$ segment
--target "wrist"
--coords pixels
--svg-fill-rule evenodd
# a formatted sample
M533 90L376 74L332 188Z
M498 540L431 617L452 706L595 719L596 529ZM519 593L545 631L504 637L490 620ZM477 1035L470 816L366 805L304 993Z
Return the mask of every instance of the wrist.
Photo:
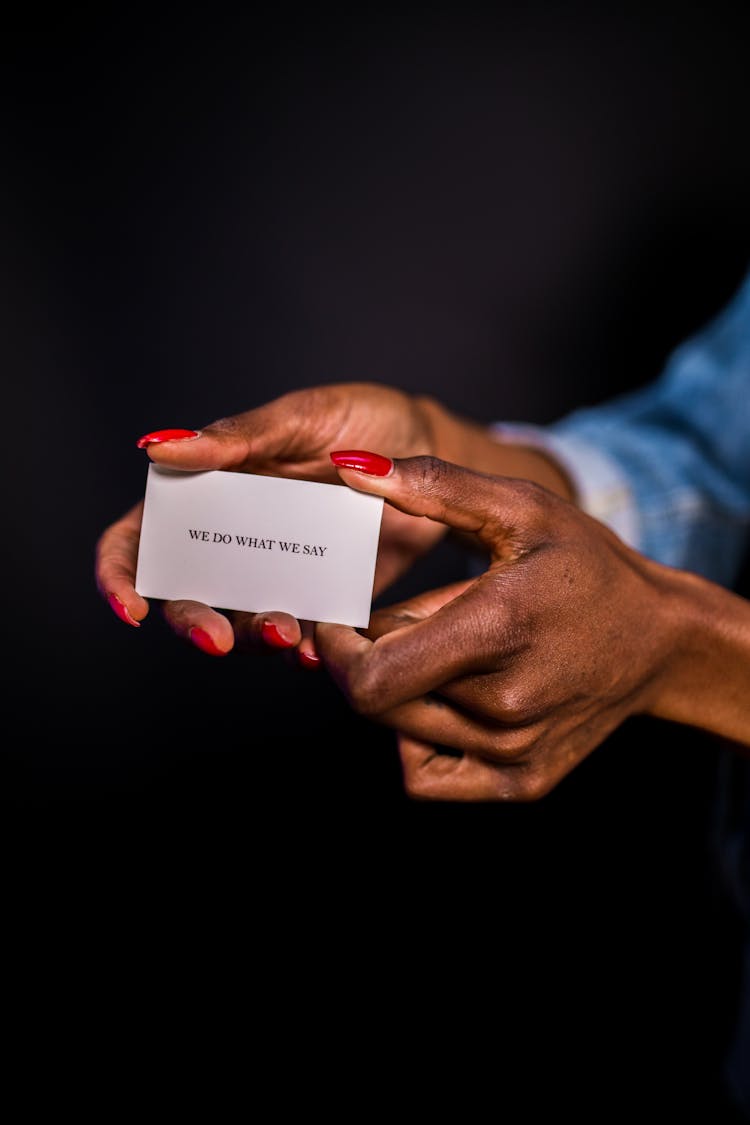
M732 592L694 574L659 566L665 586L665 620L669 638L668 656L655 679L647 711L656 717L700 728L750 747L750 603Z

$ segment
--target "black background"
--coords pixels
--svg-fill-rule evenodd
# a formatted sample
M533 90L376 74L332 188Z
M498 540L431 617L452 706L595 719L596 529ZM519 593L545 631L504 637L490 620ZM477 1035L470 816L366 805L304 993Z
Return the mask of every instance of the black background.
M101 943L126 930L170 974L161 926L182 919L181 948L202 926L246 960L243 988L269 976L302 1027L322 1005L348 1027L382 1010L376 981L396 985L385 1013L388 1030L440 1055L485 1044L472 1087L536 1105L553 1095L568 1109L596 1103L591 1080L599 1075L610 1098L678 1110L704 1100L719 1121L719 1074L737 993L738 931L715 865L713 803L720 751L703 735L639 720L627 724L540 805L512 807L419 806L404 800L392 736L351 714L325 676L301 671L277 654L212 660L174 638L155 608L139 631L121 624L97 595L92 574L96 538L141 495L148 460L134 445L141 433L165 426L197 427L305 385L364 378L431 395L475 420L518 419L541 423L654 378L672 348L729 299L750 261L747 19L729 7L530 5L451 11L277 14L75 15L9 25L3 46L2 302L6 706L1 798L9 878L57 922L101 911ZM462 573L458 549L447 547L414 573L405 590ZM489 1019L498 1052L473 1023L473 1004ZM527 1078L526 1062L538 1076L561 1064L563 1085Z

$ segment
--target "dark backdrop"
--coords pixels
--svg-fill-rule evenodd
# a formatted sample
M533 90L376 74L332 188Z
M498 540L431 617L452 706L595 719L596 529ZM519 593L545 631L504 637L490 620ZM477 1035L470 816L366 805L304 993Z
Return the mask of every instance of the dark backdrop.
M484 15L435 9L416 15L337 14L174 17L76 16L9 26L3 47L2 328L5 411L6 731L1 794L9 873L43 903L66 903L73 883L99 908L128 896L148 916L179 890L222 941L262 942L262 962L282 993L320 1005L340 966L357 956L356 1012L374 1013L386 953L402 961L396 997L412 1018L474 999L541 1073L557 1057L569 1072L560 1105L590 1100L592 1073L637 1102L652 1079L651 1103L675 1108L704 1096L718 1114L720 1062L737 992L737 928L715 865L713 802L720 752L706 737L653 723L628 723L540 805L512 808L411 805L403 798L392 736L351 714L325 676L300 671L275 654L213 661L173 638L156 609L138 632L119 623L94 591L93 554L98 533L141 495L147 464L135 438L162 425L196 427L312 383L366 378L427 394L478 420L521 419L541 423L654 378L671 349L725 303L750 262L747 21L732 8L557 6L532 3ZM413 575L412 586L457 575L464 561L448 546ZM514 1087L507 1054L475 1081ZM293 929L295 954L280 969L273 952L286 949ZM437 1037L454 1045L455 1026L437 1023ZM573 1014L587 1030L570 1039Z

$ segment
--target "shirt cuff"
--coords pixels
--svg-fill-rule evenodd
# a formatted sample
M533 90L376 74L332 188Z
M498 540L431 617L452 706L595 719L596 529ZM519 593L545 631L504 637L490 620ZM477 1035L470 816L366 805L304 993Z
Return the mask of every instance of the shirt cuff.
M562 468L574 489L576 503L582 510L606 525L631 547L640 551L642 539L640 520L635 498L622 469L617 462L596 446L571 434L558 434L540 426L518 423L495 423L490 428L491 433L499 440L535 448L550 455Z

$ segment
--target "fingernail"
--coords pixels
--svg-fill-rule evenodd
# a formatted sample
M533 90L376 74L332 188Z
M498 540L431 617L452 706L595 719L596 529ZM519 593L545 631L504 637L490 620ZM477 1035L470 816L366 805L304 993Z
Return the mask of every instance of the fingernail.
M192 627L189 632L189 636L192 643L202 651L207 654L214 656L223 656L227 654L224 650L219 649L211 637L206 631L199 627Z
M114 594L108 595L108 603L112 609L122 621L136 627L140 627L140 622L136 621L130 614L127 608L121 600Z
M293 642L282 636L277 627L273 622L265 621L262 627L262 636L264 641L273 647L282 648L288 648L292 646Z
M346 450L329 453L331 460L338 467L351 469L371 475L382 477L390 475L394 467L393 461L383 456L366 451L358 450Z
M138 448L143 448L149 444L156 443L161 443L171 441L178 441L191 440L200 436L200 432L188 429L164 429L149 433L139 438L136 444Z
M303 650L299 650L299 659L301 664L305 667L311 669L316 669L320 667L321 663L320 657L316 653Z

